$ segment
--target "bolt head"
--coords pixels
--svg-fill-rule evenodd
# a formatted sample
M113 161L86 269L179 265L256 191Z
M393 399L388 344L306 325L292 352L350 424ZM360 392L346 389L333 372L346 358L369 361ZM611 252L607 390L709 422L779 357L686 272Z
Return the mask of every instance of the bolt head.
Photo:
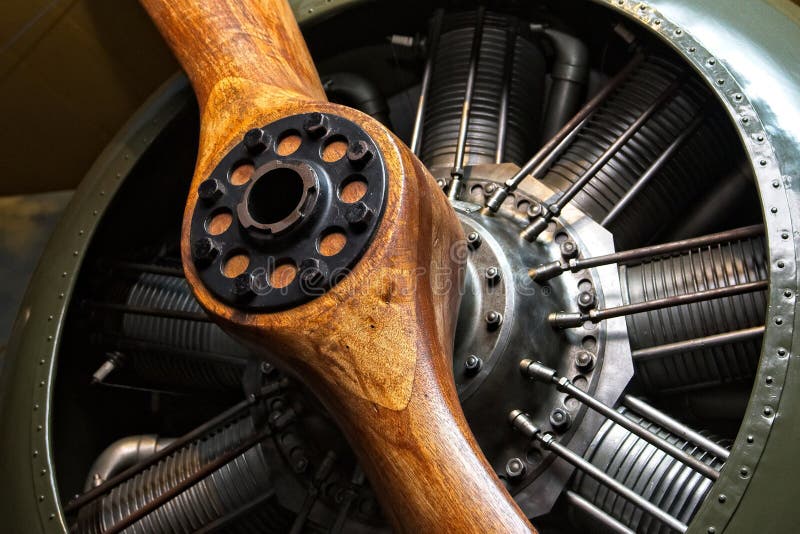
M493 194L497 189L497 185L493 183L489 183L491 184L487 184L485 188L486 193L491 194Z
M294 468L295 472L300 473L304 472L307 468L308 464L308 460L306 458L302 457L298 459L297 459L294 464Z
M373 153L368 143L362 140L358 140L350 143L346 155L349 162L356 168L362 168L373 158Z
M323 136L328 132L326 116L318 112L312 112L306 118L303 127L306 133L313 138L319 138Z
M241 299L245 299L253 296L254 294L252 286L252 282L250 273L241 273L233 279L233 284L231 288L231 291L234 296Z
M563 432L569 429L571 422L571 416L567 411L561 408L556 408L551 411L549 418L549 421L553 429L558 432Z
M485 272L485 276L489 283L495 283L500 280L501 276L499 269L495 266L489 266Z
M487 324L490 328L497 328L502 322L502 314L496 311L491 311L486 314L485 320Z
M542 206L538 203L532 203L527 210L527 215L529 219L533 219L541 215L542 211Z
M524 462L520 459L515 457L510 459L507 463L505 469L509 481L514 482L518 481L523 478L526 472L526 467Z
M581 310L586 310L592 308L596 305L596 296L594 291L582 291L577 297L577 304Z
M467 236L467 243L469 248L473 250L477 249L480 245L482 241L481 235L477 232L472 231Z
M589 372L594 368L596 359L594 354L588 351L581 351L576 354L575 359L575 365L578 370L582 372Z
M577 256L578 252L578 248L575 242L570 239L566 239L560 246L561 254L566 258L573 258Z
M257 154L264 151L267 147L269 143L269 137L261 128L254 128L245 133L243 140L243 143L246 149L252 154Z
M192 255L196 262L205 263L211 262L218 256L221 251L219 244L212 238L207 237L205 238L200 238L192 243Z
M345 218L351 226L357 229L364 229L371 219L373 215L373 210L362 201L358 201L348 206L345 212Z
M477 374L480 370L483 364L482 359L474 355L470 355L466 360L464 369L467 376L473 376Z
M198 197L202 200L208 203L211 203L219 199L225 192L223 187L219 180L212 178L202 181L198 188Z

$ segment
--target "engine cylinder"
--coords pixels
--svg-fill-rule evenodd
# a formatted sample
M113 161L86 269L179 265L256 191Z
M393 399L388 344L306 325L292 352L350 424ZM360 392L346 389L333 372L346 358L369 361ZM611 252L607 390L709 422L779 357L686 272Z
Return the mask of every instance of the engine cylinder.
M261 445L256 445L124 530L127 534L190 533L273 490L270 478L270 469ZM202 440L189 445L113 489L105 496L82 508L79 514L78 533L99 534L198 471L202 466L243 441L254 432L254 425L251 418L240 420ZM268 500L256 510L242 519L247 523L227 525L231 532L287 532L291 519L291 515L274 501Z
M137 273L132 281L127 279L116 290L124 304L123 310L150 310L148 314L122 311L121 316L111 315L103 317L104 333L95 336L95 343L121 351L126 357L124 365L136 375L158 384L214 388L240 388L243 368L249 352L210 321L181 318L175 314L203 314L184 278L154 273ZM163 316L151 312L163 311Z
M620 268L620 279L625 299L629 302L639 302L767 279L767 265L764 238L752 238L693 250L681 255ZM761 291L631 315L626 318L632 350L717 334L763 325L766 307L766 292ZM753 378L760 351L760 339L750 339L636 362L636 380L651 392L684 390Z
M534 43L526 24L515 17L487 12L484 21L465 146L465 164L495 163L498 144L498 135L502 128L501 102L505 92L504 85L508 84L505 144L501 161L521 164L530 157L537 141L544 90L545 61L541 49ZM444 20L438 45L434 51L432 74L423 125L421 159L430 168L440 166L452 166L455 158L460 121L465 98L472 46L477 20L476 11L448 14ZM513 58L507 62L508 53L513 54Z
M679 214L684 212L719 178L726 175L737 164L728 155L735 153L738 141L722 109L704 105L710 97L707 90L695 79L684 83L673 98L657 111L586 185L571 202L600 222L614 207L674 140L701 114L707 114L700 126L652 178L644 189L606 226L614 234L617 247L628 248L647 243ZM585 172L676 78L682 75L681 67L655 57L650 57L601 105L543 178L544 183L556 190L564 190L577 181Z
M712 481L624 428L609 420L603 425L584 455L587 460L611 476L682 522L688 523L712 486ZM573 490L599 508L636 532L651 534L673 532L672 530L608 488L579 471L573 481ZM667 441L717 469L721 468L722 463L707 452L673 435L625 408L618 408L620 412L633 421ZM583 517L580 511L574 509L572 513L573 519L587 531L597 532L598 525Z

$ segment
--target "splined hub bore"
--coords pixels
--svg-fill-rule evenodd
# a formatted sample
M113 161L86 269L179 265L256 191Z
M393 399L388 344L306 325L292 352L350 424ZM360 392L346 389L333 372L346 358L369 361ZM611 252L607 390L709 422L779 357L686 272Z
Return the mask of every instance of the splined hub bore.
M197 187L198 200L192 218L190 234L193 261L203 282L215 296L225 302L254 311L271 311L289 308L317 297L339 282L355 264L368 246L380 222L386 202L387 182L385 162L376 144L362 128L347 119L331 114L310 113L286 117L263 127L250 130L224 157L208 178Z

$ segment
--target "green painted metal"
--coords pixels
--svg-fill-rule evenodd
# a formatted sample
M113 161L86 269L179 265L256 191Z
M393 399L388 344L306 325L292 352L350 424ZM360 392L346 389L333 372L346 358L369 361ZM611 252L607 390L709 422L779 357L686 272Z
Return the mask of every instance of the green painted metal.
M800 437L800 322L797 312L798 272L798 221L800 217L800 134L800 30L789 18L763 1L657 0L649 4L624 0L595 0L646 26L681 53L716 92L733 117L752 161L764 203L764 212L771 253L771 284L768 326L760 370L744 422L729 461L709 498L691 525L691 532L751 532L796 531L800 526L800 515L793 511L800 494L795 480L800 468L794 452ZM50 441L51 398L58 345L75 278L94 230L124 178L158 133L192 98L184 78L171 80L136 114L100 157L79 188L51 240L26 295L8 347L6 367L0 381L0 471L4 481L0 506L0 530L13 533L66 532L52 470L52 453ZM302 24L311 24L363 0L299 0L291 3Z
M37 532L66 533L55 482L51 446L52 398L56 360L66 312L81 263L92 236L111 200L136 162L170 120L193 99L184 76L176 76L158 91L128 123L100 156L76 192L51 238L26 294L10 339L0 389L0 472L4 481L0 506L0 531L24 534Z
M800 43L800 28L782 12L763 1L723 2L708 0L655 0L649 3L624 0L599 0L648 28L674 48L704 78L731 115L750 158L760 192L770 253L770 291L762 356L746 413L729 459L709 495L690 525L691 533L744 532L793 532L800 529L800 516L793 507L800 497L800 488L794 479L800 472L800 463L794 455L800 434L800 339L796 297L798 290L798 217L800 213L800 103L800 72L796 69Z

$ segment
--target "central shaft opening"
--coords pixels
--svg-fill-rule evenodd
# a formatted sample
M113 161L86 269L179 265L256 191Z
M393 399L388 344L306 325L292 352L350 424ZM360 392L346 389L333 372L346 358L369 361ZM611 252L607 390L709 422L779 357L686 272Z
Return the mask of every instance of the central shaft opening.
M250 191L247 200L248 211L253 220L260 224L273 224L281 221L293 213L300 205L304 196L304 183L300 173L290 168L281 167L269 171L257 179Z

